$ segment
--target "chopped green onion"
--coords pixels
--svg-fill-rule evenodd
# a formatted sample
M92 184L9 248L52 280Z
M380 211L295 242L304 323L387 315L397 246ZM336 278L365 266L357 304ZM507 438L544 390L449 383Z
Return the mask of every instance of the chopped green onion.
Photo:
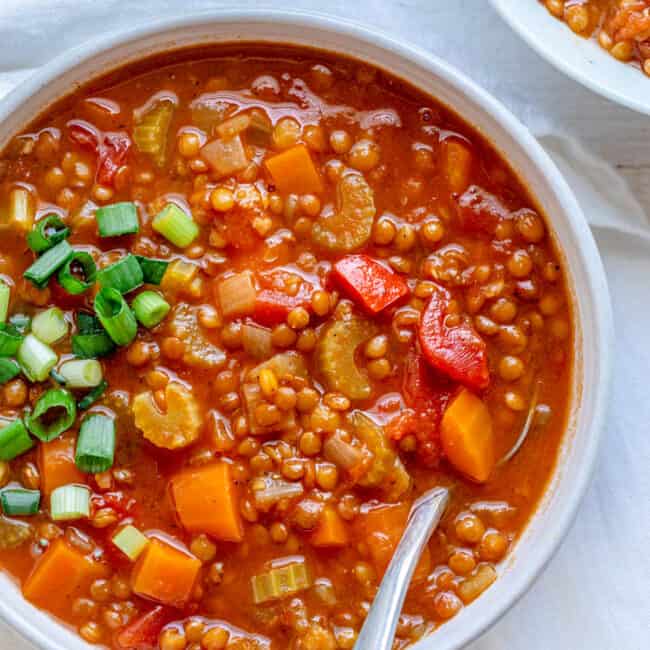
M117 289L104 287L98 293L95 299L94 305L96 313L111 339L118 345L127 345L134 339L137 333L137 323L134 315L121 294Z
M82 421L78 438L75 457L75 464L85 473L99 473L107 470L113 465L115 448L115 427L113 419L105 415L99 414L91 414Z
M139 232L139 223L136 205L131 202L123 202L102 207L97 209L95 215L97 220L99 233L100 237L114 237L129 234L133 234Z
M42 342L48 345L54 344L64 338L68 333L69 327L62 310L57 307L52 307L39 313L33 318L32 325L32 333Z
M17 353L24 339L24 337L17 332L11 325L0 323L0 356L4 357L13 356Z
M40 341L37 337L32 334L28 334L23 340L17 353L17 359L26 375L30 381L44 381L48 376L53 367L56 365L58 358L55 352L48 346Z
M90 490L86 485L68 484L54 489L50 497L50 516L53 521L68 520L72 520L89 517L90 513Z
M49 214L37 222L32 231L27 234L27 242L31 250L37 253L42 253L51 248L68 237L70 230L57 214Z
M76 417L76 405L72 396L66 389L56 388L47 391L38 399L33 411L27 418L26 424L32 434L41 440L47 442L52 440L71 427Z
M142 268L133 254L128 254L117 262L99 271L97 275L97 280L102 288L111 288L116 289L123 294L127 293L141 286L144 282Z
M55 369L50 370L50 377L61 386L65 386L66 382L65 378Z
M143 275L144 283L148 284L159 285L169 265L168 261L135 255L136 258L141 268Z
M48 250L31 265L23 274L25 278L29 280L38 288L44 288L47 284L51 276L73 256L74 251L67 241L63 240Z
M73 255L63 266L59 271L57 278L59 283L68 294L77 295L82 294L93 286L97 275L97 268L93 257L85 251L75 250Z
M115 345L106 332L101 333L72 335L72 351L75 356L84 359L91 359L103 357L110 355L115 349Z
M99 319L94 315L83 312L79 312L77 315L77 326L79 334L91 334L104 332L104 329Z
M144 326L148 328L152 328L161 322L171 309L170 305L157 293L153 291L143 291L133 300L132 305L133 310L138 321Z
M101 364L95 359L77 359L64 362L60 367L58 372L63 379L67 387L72 388L90 388L98 386L101 382L103 378L103 373Z
M184 248L190 245L199 234L199 229L197 225L188 214L175 204L169 202L154 218L151 225L154 230L164 236L166 239L180 248Z
M10 461L32 448L34 443L28 432L23 420L19 418L8 423L0 429L0 459L4 461Z
M4 357L0 357L0 385L6 383L17 376L20 372L20 367L16 361Z
M0 491L0 500L4 513L9 516L33 515L39 512L41 494L39 490L32 490L21 488L10 488Z
M97 386L87 393L83 398L78 401L77 406L79 410L86 410L96 402L105 392L108 386L108 382L104 380Z
M31 324L31 317L25 314L18 313L12 315L9 319L9 323L19 334L24 335L29 331Z
M0 280L0 323L5 323L7 318L11 293L11 287L3 281Z
M122 551L130 560L135 561L149 543L149 539L139 530L134 526L130 524L123 528L112 537L113 544Z

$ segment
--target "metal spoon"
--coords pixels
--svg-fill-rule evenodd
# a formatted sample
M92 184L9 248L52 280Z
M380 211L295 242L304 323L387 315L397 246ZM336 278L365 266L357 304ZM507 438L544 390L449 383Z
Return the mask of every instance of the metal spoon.
M438 487L425 493L414 502L409 517L406 528L386 572L353 650L391 650L398 621L411 579L424 547L441 519L449 500L449 489Z

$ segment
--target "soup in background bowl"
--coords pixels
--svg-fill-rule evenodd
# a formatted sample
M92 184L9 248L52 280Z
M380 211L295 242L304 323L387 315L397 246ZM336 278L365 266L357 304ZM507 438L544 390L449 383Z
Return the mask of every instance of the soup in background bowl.
M555 473L581 375L580 320L570 269L544 210L515 173L516 161L503 154L461 113L372 63L303 47L242 42L176 50L139 60L91 81L55 103L7 142L0 163L2 298L4 304L2 414L3 479L0 563L19 583L26 600L71 626L86 642L116 648L351 648L406 521L412 501L435 484L452 487L452 501L414 576L398 632L397 647L408 647L456 616L467 621L473 600L499 586L499 568L526 527ZM524 432L527 441L513 458L502 462Z

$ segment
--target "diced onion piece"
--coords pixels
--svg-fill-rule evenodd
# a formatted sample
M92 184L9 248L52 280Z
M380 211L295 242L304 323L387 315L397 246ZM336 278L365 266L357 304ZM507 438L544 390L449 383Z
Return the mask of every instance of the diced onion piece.
M283 499L293 499L302 496L304 489L301 483L297 482L291 482L278 478L267 476L255 479L251 485L253 497L256 507L262 511L266 512L273 506Z
M129 524L123 528L112 537L113 544L123 552L130 560L135 561L149 543L149 539L140 531L134 526Z
M90 489L86 486L74 484L69 484L57 488L52 491L50 498L50 516L53 521L73 520L90 517L90 498L91 494Z
M266 361L254 367L248 374L248 381L257 382L261 371L265 369L270 369L279 380L296 377L305 379L308 375L307 365L303 355L293 350L288 352L278 353Z
M218 284L217 293L222 313L225 317L248 315L252 314L255 309L256 296L257 294L252 273L249 271L243 271L225 278Z
M58 370L58 372L64 380L67 387L72 388L90 388L98 386L103 381L103 370L100 362L94 359L75 359L63 363Z
M310 587L311 581L304 558L300 558L283 566L274 567L270 571L252 577L251 581L253 593L254 604L259 604L293 595Z
M323 446L324 457L355 478L357 478L365 473L368 464L370 460L370 456L363 448L356 446L344 440L336 433L326 440Z
M30 192L25 187L17 187L12 189L9 195L9 207L8 211L9 217L9 223L12 228L24 232L29 231L33 225L36 209L34 198Z
M34 334L28 334L23 340L17 353L17 359L26 375L30 381L44 381L48 376L53 367L56 365L58 358L55 352L48 346L42 342Z
M69 327L62 310L57 307L52 307L37 314L32 321L32 333L43 343L47 345L51 345L56 343L65 337L68 333Z
M5 550L17 548L29 540L34 536L34 527L27 522L9 518L4 516L0 516L0 549Z
M190 216L174 203L169 203L153 218L152 225L153 229L179 248L184 248L188 246L195 240L199 233L199 229L197 225Z
M273 348L271 330L254 324L244 324L242 327L242 344L244 351L254 359L266 359L271 356Z
M247 166L249 161L240 136L238 135L228 139L216 139L203 146L200 152L200 156L212 169L216 178L220 178L234 174L242 170Z

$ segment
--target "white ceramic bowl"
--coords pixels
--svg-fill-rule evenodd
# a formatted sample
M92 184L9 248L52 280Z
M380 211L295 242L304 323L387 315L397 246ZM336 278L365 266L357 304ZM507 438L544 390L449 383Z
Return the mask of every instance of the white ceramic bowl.
M645 114L650 114L650 80L636 67L620 62L600 47L594 39L585 39L573 33L565 23L551 15L539 0L490 0L493 6L508 24L535 50L553 65L570 77L597 93L617 103Z
M90 42L59 57L7 97L0 106L0 146L58 98L93 77L132 60L174 48L210 42L246 41L292 43L343 53L375 64L412 83L459 113L492 141L526 182L544 212L550 216L562 253L580 327L576 338L576 363L570 430L565 439L556 473L541 506L503 567L501 577L486 593L428 639L417 644L417 650L450 650L462 647L489 627L525 592L556 550L573 519L594 467L607 397L613 334L609 297L603 268L593 239L580 208L562 176L532 135L499 103L456 70L431 55L369 29L331 18L287 12L224 11L179 18L142 26ZM24 601L15 585L4 575L0 575L0 615L39 647L55 650L79 650L89 647L73 633Z

